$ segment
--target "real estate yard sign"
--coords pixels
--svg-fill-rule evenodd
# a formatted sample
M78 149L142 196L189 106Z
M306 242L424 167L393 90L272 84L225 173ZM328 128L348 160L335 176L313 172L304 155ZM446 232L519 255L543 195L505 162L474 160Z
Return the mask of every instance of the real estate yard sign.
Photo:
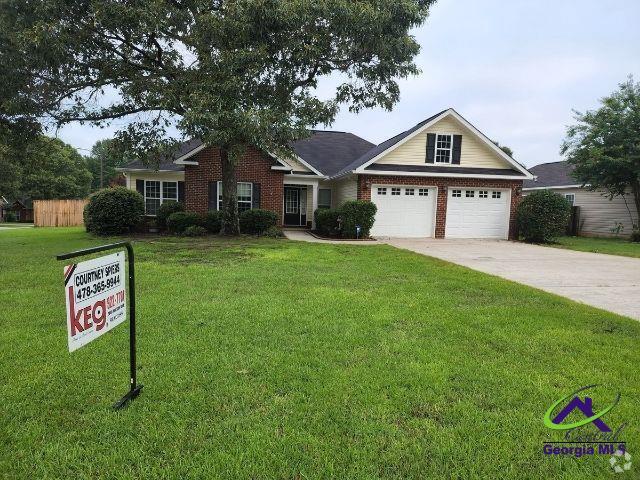
M124 252L118 252L113 254L67 266L64 268L68 339L68 346L70 353L94 340L126 320L125 257Z

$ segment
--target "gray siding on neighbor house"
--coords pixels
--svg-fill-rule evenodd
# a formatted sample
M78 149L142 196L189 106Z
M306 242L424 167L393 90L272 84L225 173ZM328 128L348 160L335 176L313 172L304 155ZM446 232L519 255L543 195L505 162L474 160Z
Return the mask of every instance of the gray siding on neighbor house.
M630 194L626 196L626 207L625 200L621 197L615 197L611 200L606 196L598 192L589 191L581 188L573 188L569 189L554 189L554 191L563 194L575 194L575 205L580 207L580 222L579 226L581 235L606 236L612 236L612 229L618 223L622 223L624 227L620 235L628 236L632 230L632 223L629 211L630 209L633 215L633 223L638 224L638 217L633 199Z

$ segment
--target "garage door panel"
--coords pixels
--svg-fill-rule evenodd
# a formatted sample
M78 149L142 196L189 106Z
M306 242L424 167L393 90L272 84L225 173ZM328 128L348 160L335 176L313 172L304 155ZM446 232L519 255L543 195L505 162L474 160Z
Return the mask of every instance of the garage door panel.
M508 215L509 209L508 204L509 198L508 191L500 190L470 189L450 189L448 193L447 206L447 213L445 234L446 238L487 238L506 239L508 235ZM472 196L467 196L467 192L472 192ZM481 191L484 196L480 196Z
M426 187L402 186L379 186L373 185L372 190L372 201L378 206L374 225L371 231L371 235L376 236L403 237L431 237L433 233L434 211L434 204L436 197L436 188L429 188L424 196ZM399 195L392 195L392 189L398 189ZM408 195L406 190L413 190L413 195ZM419 195L421 188L424 195Z

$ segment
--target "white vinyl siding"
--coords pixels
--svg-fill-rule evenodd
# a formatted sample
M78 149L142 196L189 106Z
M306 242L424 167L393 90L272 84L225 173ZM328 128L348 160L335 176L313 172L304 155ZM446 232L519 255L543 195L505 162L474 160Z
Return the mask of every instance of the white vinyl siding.
M353 175L344 179L333 182L328 182L320 184L320 188L331 188L332 192L332 208L337 208L346 201L351 200L357 200L357 177Z
M632 222L623 197L615 197L610 201L608 197L597 192L579 188L568 189L552 190L563 195L570 194L575 194L574 206L580 207L580 212L579 231L581 235L606 236L612 236L611 230L617 223L621 223L624 227L619 236L628 236L632 230ZM626 197L627 205L631 211L633 216L634 222L638 223L638 216L635 210L635 204L632 197L630 193Z
M375 163L384 164L425 165L427 133L462 135L461 161L459 165L455 164L449 166L453 169L460 167L485 168L514 168L510 164L480 140L475 134L468 130L454 118L449 117L443 119L390 152Z

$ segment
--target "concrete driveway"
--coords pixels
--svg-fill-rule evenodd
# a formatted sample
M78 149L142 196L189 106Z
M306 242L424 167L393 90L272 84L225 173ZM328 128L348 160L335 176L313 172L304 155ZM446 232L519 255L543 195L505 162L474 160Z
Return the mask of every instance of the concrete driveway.
M582 252L503 241L471 240L399 239L391 239L383 241L396 247L445 260L477 270L495 275L566 297L570 299L640 320L640 259L609 255Z

